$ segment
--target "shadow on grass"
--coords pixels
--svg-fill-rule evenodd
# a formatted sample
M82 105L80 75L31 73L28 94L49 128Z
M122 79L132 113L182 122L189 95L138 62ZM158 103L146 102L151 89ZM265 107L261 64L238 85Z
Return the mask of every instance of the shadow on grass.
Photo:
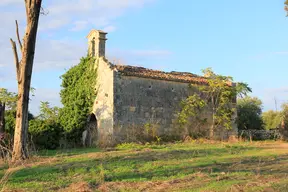
M60 163L48 166L40 166L22 169L13 174L8 182L18 184L29 181L31 182L46 181L52 182L61 179L69 178L69 176L74 175L81 174L88 177L92 177L90 173L101 173L101 166L104 171L105 181L140 180L145 180L158 179L176 176L185 176L200 170L206 172L221 172L225 172L229 170L234 171L230 167L237 162L242 161L241 165L250 165L252 166L258 163L257 159L248 159L243 157L234 160L230 163L218 163L217 160L218 156L223 155L230 156L234 154L240 154L247 148L240 148L231 150L230 148L216 148L212 149L175 150L165 151L136 151L130 154L121 153L111 157L112 152L108 153L102 157L95 158L90 160L78 158L74 160L70 159L68 163L64 161ZM67 156L72 155L83 154L83 148L75 151L66 152ZM100 151L97 149L85 149L84 153L96 152ZM50 156L57 153L56 151L42 154L42 156ZM242 171L252 171L243 169ZM61 156L64 154L58 154ZM197 161L193 161L197 158ZM277 161L279 162L279 157Z
M67 149L51 150L42 150L37 152L36 154L41 157L46 157L68 156L78 155L90 153L101 152L102 150L98 148L75 148L71 149Z

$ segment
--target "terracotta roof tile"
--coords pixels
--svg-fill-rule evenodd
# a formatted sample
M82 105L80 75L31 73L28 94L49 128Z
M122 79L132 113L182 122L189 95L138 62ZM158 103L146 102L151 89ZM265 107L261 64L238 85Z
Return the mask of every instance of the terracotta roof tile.
M207 84L207 78L190 73L186 72L177 72L173 71L171 72L167 72L156 70L148 69L143 67L139 67L126 65L115 65L111 64L111 67L119 72L123 75L128 76L133 76L138 77L155 79L162 80L171 81L188 83L199 84Z

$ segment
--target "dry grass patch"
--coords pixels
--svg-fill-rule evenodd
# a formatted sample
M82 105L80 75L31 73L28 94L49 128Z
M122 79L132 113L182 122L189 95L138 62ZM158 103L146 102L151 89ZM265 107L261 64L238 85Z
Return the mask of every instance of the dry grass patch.
M162 145L155 145L123 144L114 149L106 151L101 151L94 149L77 149L61 153L53 151L48 151L44 153L39 153L38 157L27 162L23 165L11 169L7 169L7 165L0 166L0 171L10 173L5 179L5 183L1 183L1 187L7 191L11 190L34 191L140 191L238 191L263 191L268 190L281 191L287 184L286 180L288 172L288 152L286 148L288 144L279 142L228 143L217 142L213 143L191 141L191 142Z

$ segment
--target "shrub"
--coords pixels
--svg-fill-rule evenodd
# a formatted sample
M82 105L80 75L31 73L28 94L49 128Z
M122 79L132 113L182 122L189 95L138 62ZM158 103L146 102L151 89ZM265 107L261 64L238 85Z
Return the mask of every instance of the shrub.
M31 120L29 123L29 133L34 144L37 149L55 149L60 146L59 145L59 141L61 137L62 130L60 125L58 123L54 122L50 122L46 120L42 120L36 119L35 120Z

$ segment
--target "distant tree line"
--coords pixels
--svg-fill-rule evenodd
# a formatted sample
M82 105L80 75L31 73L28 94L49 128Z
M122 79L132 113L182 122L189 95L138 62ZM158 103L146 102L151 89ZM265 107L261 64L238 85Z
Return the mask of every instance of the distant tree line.
M288 119L288 103L283 103L280 111L270 110L263 112L263 107L262 102L259 98L255 97L244 97L246 98L239 99L237 103L237 109L238 117L237 121L238 125L238 129L242 130L257 129L259 130L264 129L268 130L273 129L281 128L285 129L286 128L288 124L286 122Z

